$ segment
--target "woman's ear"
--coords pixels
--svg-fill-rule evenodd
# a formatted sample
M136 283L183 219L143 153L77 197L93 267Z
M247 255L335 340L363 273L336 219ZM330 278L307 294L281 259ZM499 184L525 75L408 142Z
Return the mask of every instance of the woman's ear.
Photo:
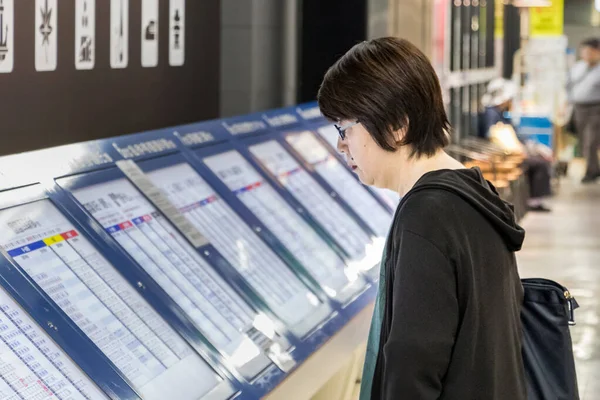
M397 129L392 128L392 132L395 143L398 144L402 143L408 130L409 122L408 124L408 120L403 126Z

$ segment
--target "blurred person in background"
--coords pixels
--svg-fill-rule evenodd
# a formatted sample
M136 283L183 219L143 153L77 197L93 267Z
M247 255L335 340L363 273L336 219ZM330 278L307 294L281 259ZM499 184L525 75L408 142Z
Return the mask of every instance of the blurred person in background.
M582 182L591 183L600 177L600 167L598 155L598 148L600 144L600 38L591 38L581 42L580 51L581 60L574 65L570 72L567 87L570 101L574 106L574 118L578 134L581 141L583 154L586 160L586 172Z
M532 140L519 139L509 117L504 114L511 110L513 99L517 95L518 89L515 83L503 78L496 78L488 84L486 92L480 101L485 108L483 115L479 136L487 139L504 148L514 154L522 154L525 158L521 166L525 172L529 188L529 198L527 202L529 211L546 212L552 211L544 203L544 199L552 194L551 181L551 171L553 159L552 149Z
M441 88L436 73L425 55L406 40L395 38L380 38L355 45L326 72L318 96L319 108L328 119L335 122L339 133L338 150L345 155L348 163L364 184L396 191L401 198L392 223L382 258L378 293L369 335L360 394L360 400L526 400L526 392L523 361L521 353L522 329L520 318L523 293L514 253L522 247L525 232L516 222L511 206L502 200L477 168L467 169L443 150L449 142L450 127L444 107Z

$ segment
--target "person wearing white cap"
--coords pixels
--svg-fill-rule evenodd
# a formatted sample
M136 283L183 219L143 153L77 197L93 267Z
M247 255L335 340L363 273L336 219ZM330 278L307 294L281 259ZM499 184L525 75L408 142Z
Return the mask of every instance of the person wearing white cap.
M511 108L512 101L517 94L518 89L515 83L510 80L502 78L495 78L487 85L486 91L481 100L483 106L487 108L495 108L503 111L507 111Z
M518 152L525 152L527 156L522 165L526 174L530 191L530 197L528 201L528 207L529 211L547 212L552 211L544 204L543 199L551 195L551 167L552 151L545 146L535 143L528 142L525 146L517 142ZM504 114L511 109L513 99L518 94L518 89L515 83L503 78L496 78L488 84L486 92L482 97L481 102L485 109L481 123L479 136L489 139L493 139L491 133L498 128L498 124L508 126L513 137L517 136L510 120ZM514 142L519 141L515 138Z

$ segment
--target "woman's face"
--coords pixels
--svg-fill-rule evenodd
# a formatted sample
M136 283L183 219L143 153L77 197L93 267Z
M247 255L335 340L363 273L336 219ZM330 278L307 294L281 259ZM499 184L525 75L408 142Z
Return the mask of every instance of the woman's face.
M383 187L384 183L382 180L385 172L386 162L389 157L389 153L381 148L373 139L363 125L359 123L345 130L345 139L338 138L337 148L339 152L345 154L347 163L358 176L361 182L366 185ZM339 126L345 126L353 121L341 121Z

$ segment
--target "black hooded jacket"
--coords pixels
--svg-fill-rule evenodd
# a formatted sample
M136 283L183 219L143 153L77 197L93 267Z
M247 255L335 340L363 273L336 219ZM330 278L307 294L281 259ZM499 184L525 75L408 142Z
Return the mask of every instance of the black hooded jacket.
M514 252L520 250L524 237L524 230L516 223L512 206L500 199L493 186L484 179L479 169L433 171L424 175L402 200L397 210L387 244L385 268L385 305L371 399L376 400L526 400L526 388L521 349L522 331L520 317L523 294Z

